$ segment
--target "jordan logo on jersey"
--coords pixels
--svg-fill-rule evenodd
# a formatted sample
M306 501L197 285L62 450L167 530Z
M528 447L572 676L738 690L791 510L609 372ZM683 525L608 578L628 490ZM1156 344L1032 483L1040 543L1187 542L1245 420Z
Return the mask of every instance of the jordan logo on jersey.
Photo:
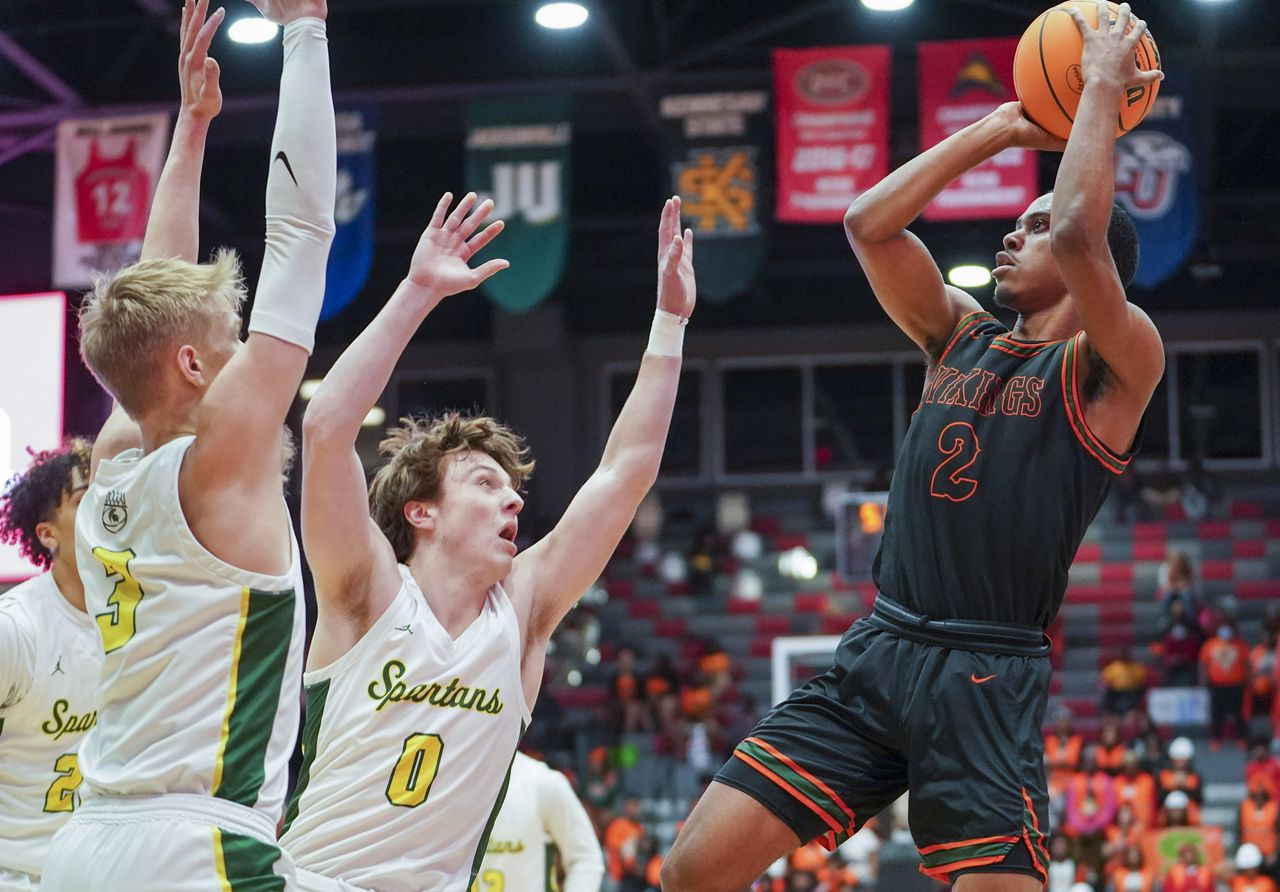
M455 677L444 686L437 682L408 686L402 680L406 671L405 663L392 659L384 665L381 678L373 680L367 687L368 696L379 703L374 709L379 712L389 703L408 701L418 703L425 702L434 707L464 709L497 716L504 708L499 689L489 692L485 688L471 687L462 684L460 677Z
M88 730L96 725L97 712L95 711L79 715L69 713L70 705L66 699L60 699L55 702L52 711L52 718L43 723L41 727L44 733L56 741L66 734L79 733Z
M52 672L51 671L51 676L55 674L65 674L65 673L61 666L61 657L59 656L57 660L54 668Z
M101 518L102 525L110 533L119 533L124 527L128 519L128 513L124 494L113 490L108 493L105 500Z

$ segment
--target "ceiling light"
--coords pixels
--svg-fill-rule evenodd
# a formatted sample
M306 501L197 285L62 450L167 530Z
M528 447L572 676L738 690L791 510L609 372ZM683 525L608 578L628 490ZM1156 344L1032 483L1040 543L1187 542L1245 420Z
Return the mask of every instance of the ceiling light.
M315 395L319 389L322 383L322 379L306 379L301 382L299 390L299 397L304 401L310 401Z
M578 28L585 23L589 14L587 8L580 3L572 2L554 2L546 3L539 7L535 15L535 21L544 28L559 30Z
M368 412L362 423L362 427L377 427L383 425L386 419L386 412L382 407L374 405Z
M229 26L228 35L233 42L244 44L257 44L269 42L274 39L278 31L278 25L260 17L249 16L237 20Z
M879 11L897 11L910 7L915 0L861 0L863 6L870 10Z
M951 284L963 288L976 288L985 286L992 280L991 271L983 266L968 264L954 267L948 272L948 279Z

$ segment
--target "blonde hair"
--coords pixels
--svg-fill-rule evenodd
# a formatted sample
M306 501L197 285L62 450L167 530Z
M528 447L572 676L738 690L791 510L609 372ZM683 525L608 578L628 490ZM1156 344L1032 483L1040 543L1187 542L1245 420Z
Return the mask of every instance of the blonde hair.
M195 264L175 258L143 260L97 280L79 310L80 354L94 375L131 416L137 417L154 397L156 374L169 347L184 343L203 344L215 324L225 318L226 310L238 314L247 294L238 258L232 250L220 250L209 264Z
M513 488L519 490L532 473L534 465L524 438L493 418L450 412L433 418L402 418L400 427L392 429L379 446L379 452L389 459L374 475L369 494L371 515L393 546L398 561L407 561L415 545L414 529L404 516L404 506L411 501L431 501L440 498L446 458L467 451L483 452L493 458L510 477Z

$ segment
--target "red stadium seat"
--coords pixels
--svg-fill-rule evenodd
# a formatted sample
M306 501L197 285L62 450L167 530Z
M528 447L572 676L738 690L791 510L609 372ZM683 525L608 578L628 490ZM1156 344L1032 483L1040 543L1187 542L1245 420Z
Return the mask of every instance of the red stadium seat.
M659 601L653 600L635 600L629 602L627 606L627 612L630 617L638 619L645 618L655 618L659 616L661 605Z
M1262 503L1257 501L1249 501L1234 501L1230 504L1229 511L1229 517L1234 520L1246 520L1259 519L1264 516L1264 507Z
M1167 529L1164 523L1155 523L1146 522L1133 524L1133 538L1135 542L1165 542L1167 538Z
M1200 523L1197 528L1197 537L1203 539L1215 540L1228 539L1231 535L1231 528L1230 523L1223 521L1206 521Z
M686 619L682 617L658 617L654 624L654 634L659 637L674 638L682 637L686 634L688 625Z
M1096 542L1085 542L1080 545L1075 557L1075 562L1094 563L1101 561L1102 551L1101 543Z
M823 613L827 610L829 601L828 596L822 593L797 593L793 601L793 609L798 613Z
M1166 547L1164 542L1147 541L1149 542L1135 542L1133 548L1133 561L1163 561L1166 556Z
M759 613L761 606L760 601L735 598L730 598L727 603L726 612L731 615L750 615Z
M1241 540L1232 543L1232 553L1233 557L1239 559L1262 558L1266 558L1266 545L1265 541L1259 540Z
M1100 571L1100 580L1104 583L1119 582L1132 583L1134 576L1133 566L1129 563L1111 563L1102 565Z
M1199 573L1204 580L1231 580L1234 575L1234 565L1232 560L1202 560L1199 566Z
M777 615L759 615L756 620L756 632L760 635L787 635L791 633L791 622L790 617Z
M1240 599L1253 600L1280 599L1280 580L1249 580L1236 583L1236 594Z

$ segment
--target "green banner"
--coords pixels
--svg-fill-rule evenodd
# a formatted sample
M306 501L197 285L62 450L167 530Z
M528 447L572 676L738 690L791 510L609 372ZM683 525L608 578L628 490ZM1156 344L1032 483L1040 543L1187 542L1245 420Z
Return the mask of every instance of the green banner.
M496 202L490 219L503 219L507 227L497 241L478 255L477 263L498 256L508 259L512 268L486 281L480 288L496 304L511 313L524 313L545 299L559 283L566 265L569 233L568 208L571 131L568 100L564 97L528 97L515 100L479 101L469 106L467 154L467 178L470 189Z
M681 196L684 225L695 232L698 296L722 304L751 286L765 257L765 207L772 172L767 157L772 122L767 91L739 91L665 96L660 103L660 114L664 123L666 154L672 193Z

